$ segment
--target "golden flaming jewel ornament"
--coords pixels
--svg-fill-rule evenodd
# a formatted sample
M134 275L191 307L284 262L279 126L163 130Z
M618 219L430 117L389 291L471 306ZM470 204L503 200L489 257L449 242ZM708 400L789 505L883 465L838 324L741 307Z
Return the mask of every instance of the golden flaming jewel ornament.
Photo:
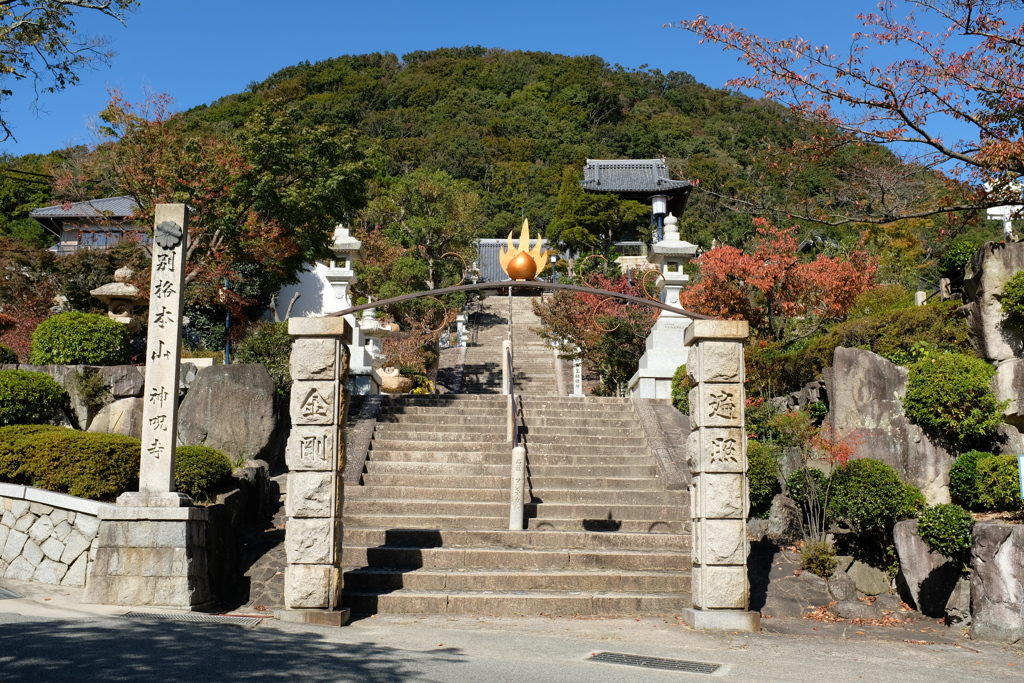
M524 220L519 241L520 248L516 249L513 243L512 232L508 233L507 248L499 252L499 261L502 268L511 279L520 281L533 279L547 268L548 250L541 251L542 241L539 236L533 249L529 249L530 239L528 220Z

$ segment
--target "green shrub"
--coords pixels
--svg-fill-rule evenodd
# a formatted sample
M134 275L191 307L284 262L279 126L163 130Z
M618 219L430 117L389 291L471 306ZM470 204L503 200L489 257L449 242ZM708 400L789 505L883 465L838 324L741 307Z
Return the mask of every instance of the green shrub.
M922 512L918 520L918 532L925 544L932 550L966 565L972 543L972 531L974 522L969 512L960 506L953 504L939 504Z
M983 458L992 457L990 453L975 450L960 454L950 468L949 477L950 494L953 501L969 510L979 509L980 503L978 493L978 462Z
M13 350L6 346L0 343L0 364L17 364L19 361L17 354Z
M18 370L2 370L0 374L0 425L29 424L46 422L58 416L69 401L66 391L47 374Z
M112 500L123 491L137 489L141 445L138 439L120 435L84 432L57 427L0 427L0 468L8 481L95 500Z
M808 543L801 552L801 568L814 574L824 579L830 578L837 565L835 549L827 542Z
M822 471L815 468L801 468L792 472L786 482L786 494L797 503L805 507L813 498L823 496L828 486L828 478Z
M1024 508L1021 501L1018 459L1016 455L994 455L979 459L977 466L977 489L980 509L994 511L1016 511Z
M673 376L671 386L671 399L673 404L679 411L688 416L690 415L689 392L692 387L690 380L686 372L686 366L685 364L678 367Z
M290 359L293 339L288 333L288 322L264 323L249 332L239 345L234 357L236 363L258 363L263 364L273 379L280 395L287 396L291 388Z
M803 408L810 417L813 423L820 424L828 414L829 410L827 405L822 401L808 402Z
M23 442L25 438L43 432L48 432L66 429L62 426L27 424L0 427L0 481L19 482L19 472L25 461L25 456L23 450Z
M973 353L965 319L954 312L959 303L948 301L926 305L892 309L852 319L833 328L827 333L809 342L805 349L788 357L782 366L784 391L793 391L819 376L823 368L832 366L835 347L867 349L887 358L897 357L900 352L909 353L915 342L925 342L938 352Z
M876 566L892 568L895 558L892 532L896 522L915 516L925 505L924 497L916 487L904 483L894 469L881 461L866 458L851 461L833 472L828 510L829 519L849 527L856 534L851 549L861 559Z
M959 240L952 243L939 259L939 274L953 281L963 280L966 266L979 247L976 243L963 240Z
M847 316L849 320L875 315L898 309L909 308L915 306L915 296L914 292L900 284L893 284L889 285L881 285L868 290L859 295L850 309Z
M51 364L72 365L76 364L107 365L125 364L131 362L130 345L130 335L125 325L118 323L103 315L71 312L54 315L40 323L32 335L30 363L42 365Z
M778 451L765 444L750 439L748 443L748 468L747 475L749 486L750 516L765 518L769 513L772 501L775 495L782 492L779 480Z
M1012 276L1004 286L1002 295L1000 299L1000 305L1005 317L1006 324L1017 331L1024 331L1024 271L1019 271Z
M907 390L902 402L907 416L931 435L944 439L957 446L989 437L1003 421L1003 411L1007 403L999 401L991 391L990 382L996 370L980 358L962 354L950 353L938 356L925 358L910 366Z
M215 449L203 446L183 446L176 449L175 462L175 486L177 491L188 495L198 501L209 501L213 493L226 484L232 473L232 464L227 455Z

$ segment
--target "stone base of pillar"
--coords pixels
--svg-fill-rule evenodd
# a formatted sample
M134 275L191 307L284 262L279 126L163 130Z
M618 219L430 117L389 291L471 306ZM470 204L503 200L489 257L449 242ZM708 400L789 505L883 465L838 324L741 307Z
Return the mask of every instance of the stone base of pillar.
M212 608L213 604L206 550L206 525L209 512L204 508L170 506L176 497L172 495L165 498L166 505L159 507L128 507L120 505L100 510L96 558L91 562L83 602L90 603L156 607L201 611Z
M350 396L375 395L380 394L381 379L378 373L373 367L368 368L352 368L346 385Z
M684 608L681 615L683 622L696 630L714 630L733 631L756 632L760 631L760 613L754 611L734 610L704 610L693 608Z
M333 610L301 609L297 610L287 609L278 610L274 615L281 621L340 627L345 625L349 622L351 615L350 608L340 608Z
M630 398L655 399L671 399L672 385L672 381L671 377L662 377L644 376L638 371L629 381Z

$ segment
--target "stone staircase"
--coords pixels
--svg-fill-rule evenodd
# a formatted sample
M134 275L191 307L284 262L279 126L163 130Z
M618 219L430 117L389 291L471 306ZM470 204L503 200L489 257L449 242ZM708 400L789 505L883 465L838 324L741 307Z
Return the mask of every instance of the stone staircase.
M501 367L500 363L502 342L508 338L509 300L504 296L493 296L483 300L480 310L477 314L477 331L475 343L466 349L463 380L463 394L501 394ZM555 371L555 356L552 347L530 330L540 326L540 320L532 311L533 297L512 297L514 383L517 394L544 395L557 394Z
M464 387L468 394L415 397L388 397L383 403L359 486L345 487L344 578L343 603L357 613L543 614L620 616L673 615L690 605L690 533L688 492L667 490L629 400L555 396L554 355L528 328L537 324L527 298L513 298L517 391L521 397L528 459L527 531L508 531L511 449L505 434L506 398L500 392L500 344L507 332L508 299L494 296L486 301L476 345L467 349Z

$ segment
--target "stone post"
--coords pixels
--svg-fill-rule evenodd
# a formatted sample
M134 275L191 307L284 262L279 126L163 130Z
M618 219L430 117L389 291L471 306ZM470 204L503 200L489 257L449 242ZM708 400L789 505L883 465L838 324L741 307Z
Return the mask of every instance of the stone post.
M344 452L345 394L352 326L344 317L289 318L289 333L295 338L291 356L291 407L292 427L286 448L286 462L290 471L287 492L285 545L287 560L285 575L285 610L277 614L280 619L339 626L348 622L349 610L339 608L342 579L341 561Z
M749 588L746 563L749 551L746 528L749 505L746 471L747 465L746 452L743 341L748 335L748 323L744 321L695 320L685 329L684 344L690 347L686 370L694 386L689 395L692 431L687 444L688 461L692 476L691 495L693 542L692 594L694 608L683 610L683 620L695 629L759 630L760 613L749 611Z
M207 509L194 507L189 497L175 492L174 479L183 296L188 235L188 210L184 204L156 205L152 264L139 492L122 493L114 507L101 509L95 561L91 562L84 602L155 606L201 610L212 604L205 543Z
M577 397L584 397L583 386L583 382L582 361L579 357L573 360L573 392L570 396Z

